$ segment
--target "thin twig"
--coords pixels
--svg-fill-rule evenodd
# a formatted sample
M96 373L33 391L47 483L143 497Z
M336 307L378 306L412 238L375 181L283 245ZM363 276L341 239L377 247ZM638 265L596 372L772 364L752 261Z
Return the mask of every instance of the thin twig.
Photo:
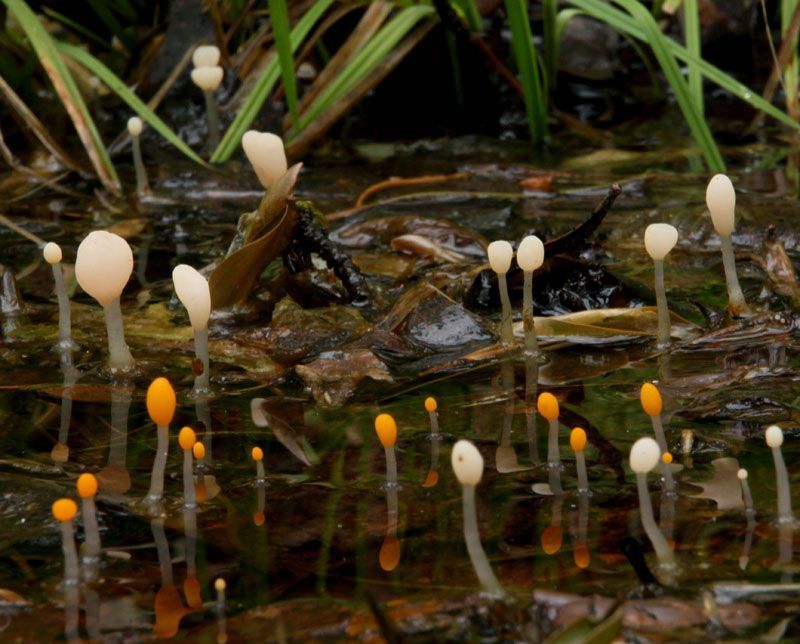
M365 205L366 200L375 194L389 188L423 185L426 185L454 180L463 179L472 176L467 172L457 172L459 173L420 176L407 178L393 177L370 186L363 191L358 197L355 203L355 207L361 207Z
M15 223L3 214L0 214L0 224L5 225L6 227L24 237L38 246L43 247L46 242L41 238Z

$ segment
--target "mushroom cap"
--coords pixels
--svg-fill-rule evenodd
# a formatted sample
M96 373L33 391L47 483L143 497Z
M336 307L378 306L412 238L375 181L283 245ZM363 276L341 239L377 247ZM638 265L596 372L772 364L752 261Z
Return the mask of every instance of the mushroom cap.
M669 452L664 452L662 455L662 462L668 465L672 463L673 461L673 457L671 453Z
M93 231L86 236L78 247L75 265L76 278L80 287L104 307L108 305L120 296L131 275L133 268L133 256L131 248L123 237L107 231Z
M130 136L135 137L139 136L142 132L143 128L143 122L141 118L137 116L133 116L128 119L127 124L127 129Z
M223 79L224 71L221 66L205 66L194 68L191 73L191 78L194 84L204 91L215 91L220 85Z
M706 202L715 229L721 236L729 236L734 229L736 195L734 187L729 177L723 174L716 174L709 182L706 192Z
M72 499L66 498L62 498L55 501L52 505L52 514L55 519L61 522L71 521L77 513L77 504Z
M78 477L76 485L79 496L83 499L93 498L97 494L98 488L98 482L96 477L90 473L83 473Z
M662 411L663 405L662 398L658 389L654 384L648 382L643 384L640 391L640 401L643 409L648 416L653 417L660 415Z
M457 478L462 485L469 485L476 486L481 480L484 467L484 463L483 458L479 451L472 442L463 439L456 442L452 449L451 456L451 462L453 470Z
M182 450L186 451L191 450L196 443L196 435L193 429L189 427L184 427L179 431L178 442Z
M206 450L204 445L202 442L196 441L192 447L193 456L197 460L203 460L206 455Z
M221 52L217 46L213 45L200 45L194 51L192 57L192 62L195 67L211 67L216 66L219 64Z
M251 129L242 136L241 145L261 184L266 190L278 178L285 174L288 166L283 141L279 136L268 132L259 132Z
M224 579L222 578L217 578L214 583L214 587L217 592L221 592L225 590L226 588L226 583Z
M656 467L661 457L661 452L657 442L653 438L645 437L637 440L632 447L630 453L630 464L631 468L635 473L640 474L647 473Z
M748 477L748 471L744 468L740 468L737 472L737 476L739 480L743 481L747 479Z
M644 242L646 250L653 260L663 260L676 244L678 239L678 231L674 226L664 223L649 224L645 231L644 238Z
M572 429L570 436L570 444L574 452L581 452L585 449L587 442L587 438L585 430L579 426Z
M146 404L148 413L153 421L157 426L168 426L173 418L176 406L176 394L170 382L165 377L159 377L152 381L148 388L146 398Z
M211 300L208 280L194 268L185 264L180 264L173 269L172 276L174 287L178 298L186 309L194 331L201 331L207 327L211 309Z
M389 413L382 413L376 417L374 424L376 432L380 441L384 448L387 448L395 445L397 437L397 428L395 420Z
M257 446L252 448L251 452L251 456L254 461L262 461L264 456L263 451L260 447Z
M766 430L765 437L767 445L771 448L777 448L781 446L784 439L783 432L781 428L775 425L773 425Z
M513 256L513 249L510 243L504 240L498 240L490 243L487 249L487 254L491 268L496 274L506 274L510 269Z
M540 414L549 421L556 420L559 415L559 406L558 401L552 393L544 392L538 396L537 403L537 408Z
M542 266L545 256L544 244L536 235L528 235L520 243L518 247L516 256L518 265L526 272L531 272L536 270Z
M56 242L48 242L43 249L43 256L46 262L52 265L61 262L63 255L61 247Z
M438 410L438 404L435 398L431 397L427 397L424 402L424 406L427 412L432 413Z

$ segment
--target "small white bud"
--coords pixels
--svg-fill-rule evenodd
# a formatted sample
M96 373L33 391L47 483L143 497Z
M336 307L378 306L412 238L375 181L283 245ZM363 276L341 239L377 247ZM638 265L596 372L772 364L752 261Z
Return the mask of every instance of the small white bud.
M132 116L127 123L127 128L130 136L135 137L139 136L142 132L143 128L143 122L141 118L137 116Z
M469 441L463 439L456 442L452 449L451 456L451 461L453 470L457 478L462 485L470 485L474 486L478 484L482 477L484 466L483 458L477 448Z
M209 284L205 277L192 267L182 263L173 269L172 277L177 297L186 309L194 331L200 331L207 327L211 309L211 302Z
M648 436L637 440L631 448L629 460L631 468L637 474L647 473L654 469L661 459L661 452L657 442Z
M678 232L676 228L669 224L663 223L655 223L650 225L645 229L644 242L646 250L653 260L663 260L676 244L678 239Z
M197 67L191 71L191 77L194 84L204 91L215 91L221 84L223 77L223 69L218 66L209 66L207 67Z
M43 249L43 256L46 262L52 265L61 262L62 258L62 250L59 245L53 242L48 242Z
M736 197L733 185L729 177L723 174L716 174L709 182L706 193L706 202L715 229L720 236L730 236L734 227Z
M745 468L740 468L737 473L737 476L739 480L746 480L748 477L748 472Z
M194 67L213 67L218 65L220 60L220 52L219 48L213 45L203 45L196 48L193 53L192 60Z
M506 274L510 269L513 256L513 248L509 242L503 240L499 240L490 243L487 249L487 253L490 265L493 271L499 274Z
M766 430L765 437L767 445L771 448L777 448L781 446L784 439L783 432L780 427L773 425Z
M250 130L243 135L241 143L244 151L254 170L260 182L265 189L269 187L273 181L285 174L287 170L287 161L283 140L275 134Z
M517 263L523 271L530 272L534 271L541 267L544 261L545 255L544 243L535 235L531 235L525 237L520 243L517 250Z

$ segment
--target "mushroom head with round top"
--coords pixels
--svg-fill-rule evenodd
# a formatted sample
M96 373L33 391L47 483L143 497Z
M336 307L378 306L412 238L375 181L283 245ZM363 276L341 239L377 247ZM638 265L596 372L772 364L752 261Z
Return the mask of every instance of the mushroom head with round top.
M771 448L777 448L781 446L784 438L782 429L776 425L772 425L766 430L765 437L767 445Z
M250 130L244 134L241 141L242 147L262 186L266 189L277 179L287 172L287 161L284 144L280 137L272 133Z
M173 418L176 406L176 394L170 382L165 377L159 377L154 380L148 388L146 399L146 405L149 414L154 423L158 426L168 426Z
M528 235L520 243L517 250L517 263L523 271L530 272L534 271L541 267L544 261L545 255L545 250L542 242L536 235Z
M585 430L579 426L572 429L570 436L570 444L574 452L581 452L585 449L587 442L587 438Z
M192 57L192 62L195 67L209 67L216 66L219 64L221 53L218 47L213 45L200 45L194 51Z
M263 451L260 447L257 446L252 448L251 452L251 456L253 460L257 462L262 461L264 456Z
M62 250L59 245L53 242L48 242L43 249L43 256L46 262L51 265L61 263L63 255Z
M648 436L637 440L632 447L630 453L630 465L632 470L638 474L646 474L655 468L661 457L661 452L657 442Z
M55 519L60 522L64 522L72 520L75 516L77 512L77 504L72 499L66 498L62 498L55 501L52 505L52 514Z
M127 124L127 129L130 136L135 137L140 136L143 130L143 122L141 118L137 116L133 116L128 119Z
M537 399L537 408L540 414L549 421L556 420L559 415L559 406L558 401L554 395L548 392L542 392Z
M397 426L394 418L389 413L382 413L376 417L374 424L376 432L380 441L384 448L387 448L395 445L397 437Z
M644 383L641 388L640 393L640 401L643 409L648 416L653 417L658 416L662 413L663 403L662 398L658 389L653 383Z
M192 448L193 455L196 460L203 460L206 455L206 450L204 444L198 441L199 442L195 442Z
M467 440L463 440L456 441L451 453L451 461L452 467L457 478L462 485L469 485L476 486L481 480L484 467L484 463L483 458L474 444Z
M427 412L432 413L437 411L438 405L436 399L432 397L427 397L424 402L424 406Z
M740 468L737 472L737 476L739 480L746 480L748 477L748 472L745 468Z
M182 450L186 451L191 450L196 443L196 435L193 429L189 427L184 427L180 430L178 438L179 444Z
M134 261L131 249L127 242L120 236L107 231L94 231L85 237L78 247L75 266L75 273L79 286L105 308L120 296L132 273Z
M178 298L186 309L194 331L201 331L207 327L211 309L211 298L208 280L194 268L185 264L180 264L173 269L172 276L174 287Z
M83 473L78 477L76 485L79 496L83 499L93 498L97 494L98 488L98 482L96 477L90 473Z
M204 91L215 91L220 85L222 81L224 73L222 67L216 66L207 66L203 67L197 67L191 71L191 79L195 85Z
M674 226L664 223L655 223L650 225L645 229L644 242L646 250L653 260L663 260L676 244L678 239L678 231Z
M506 274L510 269L513 256L513 249L510 243L504 240L498 240L490 243L487 249L487 255L492 270L498 274Z
M668 465L672 463L673 461L673 457L671 453L669 452L664 452L662 456L662 461L663 463Z
M722 174L716 174L709 182L706 193L706 202L715 229L721 236L728 236L733 232L735 217L735 207L736 199L735 190L729 176Z

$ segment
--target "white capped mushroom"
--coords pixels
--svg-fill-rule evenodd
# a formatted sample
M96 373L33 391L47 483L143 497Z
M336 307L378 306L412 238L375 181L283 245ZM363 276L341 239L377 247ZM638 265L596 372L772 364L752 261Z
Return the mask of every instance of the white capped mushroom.
M706 192L706 201L713 224L718 234L722 236L730 236L734 228L736 196L733 185L729 177L724 174L716 174L709 182Z
M452 449L451 460L453 470L457 478L462 485L475 486L481 481L484 467L484 463L483 458L477 448L470 441L462 439L456 442Z
M661 451L657 442L653 438L645 437L637 440L632 447L630 453L630 465L632 470L638 474L644 474L648 473L654 469L661 459Z
M655 223L650 225L645 229L644 241L646 250L653 260L663 260L676 244L678 239L678 231L674 226L664 223Z
M517 263L523 271L532 272L541 267L544 261L545 255L544 243L535 235L528 235L520 243L517 250Z
M128 119L127 124L127 129L130 136L134 137L138 137L142 133L143 127L143 122L141 118L137 116L133 116Z
M266 190L274 181L285 174L287 170L287 160L283 142L280 137L272 133L250 130L243 135L241 145L260 182Z
M59 245L53 242L48 242L43 249L43 256L46 262L51 265L57 264L62 261L62 251Z
M101 306L106 307L120 296L131 275L133 268L133 256L131 248L123 237L107 231L93 231L79 244L75 266L76 279L81 288L96 300Z
M513 256L513 249L510 243L504 240L498 240L490 243L487 249L487 254L489 261L492 270L499 275L505 275L510 269Z
M208 66L204 67L197 67L191 71L191 77L194 84L204 91L213 92L217 90L222 81L224 73L222 67L218 66Z
M196 48L193 53L192 60L193 65L197 68L202 67L211 67L216 66L219 64L221 53L218 47L214 45L201 45Z
M207 327L211 309L211 300L208 280L194 268L185 264L180 264L173 269L172 276L173 282L177 296L186 309L194 331L199 331Z
M775 425L768 427L765 433L766 444L771 448L777 448L782 446L784 438L782 429Z

